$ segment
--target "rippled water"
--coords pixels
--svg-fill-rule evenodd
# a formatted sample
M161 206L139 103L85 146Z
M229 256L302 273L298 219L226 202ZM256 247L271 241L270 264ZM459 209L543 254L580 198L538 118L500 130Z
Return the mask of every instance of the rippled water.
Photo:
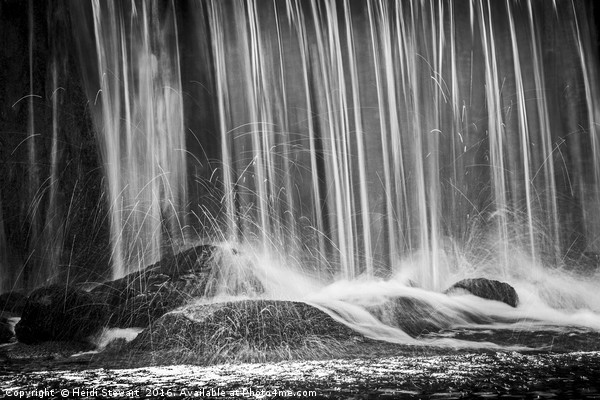
M343 359L319 361L300 361L265 364L251 364L204 366L183 365L139 368L104 368L80 369L73 365L69 367L34 371L19 370L15 364L0 367L0 393L5 396L17 395L35 397L71 397L90 398L106 397L147 398L151 397L204 398L284 398L288 397L345 398L403 397L408 398L504 398L508 396L519 398L600 398L600 351L586 352L522 354L518 352L472 353Z

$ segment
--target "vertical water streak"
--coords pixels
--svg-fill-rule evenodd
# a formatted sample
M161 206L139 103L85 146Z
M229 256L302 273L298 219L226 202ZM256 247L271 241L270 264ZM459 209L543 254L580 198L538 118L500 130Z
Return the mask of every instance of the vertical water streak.
M280 13L277 6L278 0L273 0L274 15L275 19L279 68L278 74L276 74L280 88L279 95L275 103L280 107L276 107L275 116L278 120L277 126L280 126L280 134L276 144L280 148L281 153L278 158L279 169L281 169L281 177L277 181L283 181L281 184L281 190L277 189L276 201L281 201L279 194L282 189L285 192L282 209L278 210L279 214L283 214L279 228L280 234L285 240L284 244L292 249L296 249L300 248L298 225L296 222L297 214L297 205L293 194L294 190L293 185L293 174L292 170L293 160L292 138L288 112L289 106L288 98L289 96L285 74L286 63L285 56L285 39L283 36L283 31L286 27L282 25Z
M392 183L392 169L390 159L390 146L388 138L388 129L399 131L396 113L387 109L383 79L381 71L384 68L380 61L381 53L389 59L392 53L391 36L389 25L389 11L386 2L367 2L367 9L373 55L374 70L377 94L377 102L379 125L382 148L383 180L382 184L385 201L385 216L387 232L387 260L390 265L399 255L398 244L399 238L396 232L396 219L398 215L393 201L395 192ZM391 121L389 129L386 116L390 117ZM388 86L388 90L392 90L394 86ZM390 80L389 73L385 75Z
M431 0L428 8L430 15L432 60L431 83L435 94L433 105L433 117L426 130L427 134L427 150L428 186L427 199L429 215L427 225L431 249L430 284L436 290L442 290L440 281L441 275L441 252L439 219L441 207L440 156L440 136L452 134L452 131L445 131L442 120L444 108L444 103L447 103L447 97L444 91L446 84L443 78L444 62L444 52L446 45L444 13L445 15L444 4L441 0L435 1Z
M466 187L464 175L465 165L463 154L466 153L466 145L463 137L468 129L466 121L466 105L462 97L463 93L459 84L459 77L458 73L459 65L459 56L457 46L456 8L454 2L449 2L448 6L449 44L450 48L449 50L450 60L449 64L450 72L450 101L452 112L452 130L450 136L451 147L452 173L450 179L451 201L450 208L457 218L453 218L453 222L457 229L456 234L458 238L465 234L466 216L476 212L476 209L466 209L461 205L465 202L473 204L465 194ZM445 150L440 149L441 153Z
M306 115L308 139L308 149L310 157L310 187L312 194L312 224L313 236L316 236L316 240L318 248L313 250L317 255L315 262L318 262L318 271L321 274L323 268L327 263L326 236L330 233L325 231L325 223L323 214L321 186L320 183L323 177L319 176L319 169L317 159L319 155L317 152L317 134L315 131L315 118L316 110L313 110L313 105L311 89L310 76L312 70L310 56L310 48L308 34L304 15L301 10L300 0L287 0L286 6L288 13L288 19L295 29L299 47L302 72L302 84L306 111Z
M271 225L269 219L269 211L268 204L269 200L267 168L265 164L269 148L266 144L268 140L268 130L271 129L270 122L266 118L263 100L262 83L263 76L260 39L260 28L254 2L236 4L235 10L238 29L238 39L243 43L242 47L243 53L242 58L244 67L247 101L246 103L249 109L250 132L252 147L252 177L254 194L249 201L256 202L256 221L259 239L264 249L268 251L271 238Z
M402 18L401 22L404 47L408 60L405 72L403 92L407 107L411 114L407 116L408 126L407 136L411 139L412 165L411 165L415 183L413 198L409 210L417 216L411 222L415 223L408 229L415 229L417 241L415 245L421 251L423 267L421 272L423 283L431 290L437 279L432 276L431 266L435 264L435 250L432 246L431 236L436 234L431 231L429 208L431 205L428 197L429 185L437 185L437 182L430 182L428 178L429 168L427 168L428 160L431 155L428 151L428 139L426 135L430 133L427 128L428 124L427 116L432 110L427 108L433 104L422 99L428 93L424 89L429 87L430 82L424 82L420 72L428 66L431 71L431 64L426 60L421 60L419 42L420 36L419 24L426 24L427 14L425 10L426 3L420 3L420 8L410 2L409 17ZM403 185L406 185L406 177L403 177ZM421 38L427 40L426 34ZM424 66L421 61L427 62Z
M324 180L333 181L333 192L327 195L331 204L330 210L333 210L327 218L331 219L330 225L335 228L335 237L330 238L339 257L343 277L350 278L353 274L354 270L353 266L354 262L351 251L352 245L352 230L348 228L349 220L352 215L352 210L348 209L347 193L344 189L343 162L344 143L340 141L339 124L336 117L336 99L332 95L332 91L337 91L339 87L334 70L336 61L329 56L331 34L326 36L323 25L333 21L325 15L325 24L321 22L320 3L311 0L310 4L312 21L315 27L317 46L315 53L318 71L315 75L316 98L320 98L318 115L326 116L319 119L321 133L325 132L330 136L324 142L323 155L326 159L326 165L327 171Z
M62 218L59 208L58 199L58 188L59 178L58 173L59 149L58 136L60 120L59 119L59 100L61 93L58 84L58 62L55 57L51 62L52 90L52 132L50 162L50 175L48 179L49 191L50 189L49 198L46 214L45 229L46 234L45 243L47 247L46 258L50 260L48 272L49 276L57 276L59 259L63 243Z
M342 38L337 8L335 2L328 0L325 4L325 25L329 52L327 60L330 67L330 76L336 96L332 96L333 102L333 112L330 116L335 122L335 139L338 144L338 164L337 169L339 174L332 179L340 180L340 187L341 207L336 211L341 218L339 221L343 226L344 233L341 237L345 254L341 257L345 260L341 265L344 272L344 276L351 279L357 276L357 231L355 218L357 214L353 188L355 180L352 175L351 157L353 153L350 131L349 109L347 93L348 89L345 82L346 70L343 59Z
M367 179L367 171L366 156L362 118L362 104L360 100L359 82L358 78L356 57L355 55L354 34L349 2L346 0L343 4L346 29L345 35L347 42L348 63L350 70L350 84L352 95L352 103L354 118L354 127L356 136L358 163L358 179L360 212L362 227L362 242L363 256L365 272L367 276L373 276L373 256L372 251L370 207L368 193L368 187L371 183Z
M543 167L544 174L543 187L546 191L545 195L546 203L544 208L546 214L545 223L548 229L551 234L550 241L552 245L551 253L555 261L559 259L560 253L559 218L557 199L558 192L556 188L554 151L551 134L552 130L549 120L549 114L546 96L543 95L545 91L544 85L545 77L544 70L541 62L542 58L540 46L539 34L535 24L532 3L527 3L530 43L532 50L532 68L534 72L534 83L537 113L539 134L542 144L542 166L540 166L534 175L534 179Z
M133 202L127 205L127 223L133 228L133 236L129 245L127 264L142 268L160 259L162 251L161 247L163 230L160 203L160 184L163 174L160 163L163 158L163 148L159 142L163 140L159 135L160 113L165 105L164 100L157 91L162 89L156 85L163 69L160 58L162 49L158 46L156 53L152 50L151 43L157 41L158 29L156 2L142 2L141 18L138 10L137 18L141 19L140 23L139 53L131 52L133 69L125 71L125 75L131 73L138 81L138 96L131 95L136 92L123 92L125 103L131 102L134 109L135 119L127 121L136 124L145 137L131 139L136 142L131 152L126 154L127 171L137 171L128 180L127 188L128 194L126 198ZM150 162L141 162L142 153L150 158ZM162 131L161 136L169 133ZM136 78L134 70L139 74Z
M28 108L27 131L28 153L29 157L28 162L28 217L29 221L28 238L28 261L25 266L23 279L26 285L34 286L45 280L44 271L39 269L41 264L38 259L39 255L37 249L39 245L40 221L40 202L41 190L38 172L39 168L36 152L36 133L34 99L34 57L33 53L35 36L34 35L34 7L33 0L29 0L28 5L28 29L29 85Z
M516 86L516 91L517 103L519 136L521 144L521 155L523 159L523 175L525 191L525 198L528 227L529 245L532 258L534 263L536 262L536 247L532 205L533 201L531 188L532 182L530 155L531 150L529 126L527 120L527 111L523 81L523 75L521 67L519 47L512 9L509 3L507 8L512 49L512 55L514 67L514 75Z
M499 243L502 248L499 253L504 259L502 263L507 264L506 257L508 253L508 203L506 198L507 190L505 175L506 170L504 156L504 144L505 132L502 111L500 77L498 69L497 52L493 26L493 18L491 12L491 3L485 4L483 0L478 0L477 5L477 13L480 30L485 62L485 96L489 122L487 126L487 132L489 139L489 160L492 179L491 184L493 188L494 204L496 211L495 219L497 220L498 238Z
M123 232L121 206L122 208L121 187L121 167L119 134L120 114L120 97L114 85L118 82L120 68L113 63L109 64L111 59L119 60L121 55L118 49L119 43L116 36L119 31L115 21L117 17L113 2L107 4L109 16L102 18L101 3L97 0L92 1L98 69L98 77L100 84L99 99L101 103L101 130L103 130L100 146L105 168L108 188L109 210L111 221L110 225L112 253L113 277L116 278L125 275L127 268L124 262ZM109 70L115 80L109 80L106 74ZM104 22L108 23L108 27L104 27ZM111 50L114 54L108 54Z
M220 133L223 181L223 199L226 229L223 236L225 240L235 240L238 236L238 217L234 199L236 191L235 179L235 170L232 155L232 132L227 131L230 118L229 113L229 100L227 86L227 71L225 57L225 53L222 20L222 4L218 1L211 1L208 6L208 10L212 40L211 42L214 61L214 66L217 95L218 119L218 128Z
M585 97L585 104L587 115L587 130L591 146L592 174L591 184L586 189L586 194L584 202L584 221L586 225L586 235L592 240L585 244L589 250L597 251L600 246L596 242L600 234L600 230L598 227L598 219L593 217L596 213L595 208L600 205L600 129L598 129L598 121L600 121L600 103L598 100L600 93L598 86L600 82L597 69L590 57L592 53L588 39L591 35L587 31L585 36L581 33L587 26L581 28L576 5L572 4L575 24L575 34L581 71L583 78L583 82ZM592 211L587 209L589 208L595 209Z
M171 6L175 48L174 53L174 59L172 72L175 76L170 78L177 84L175 88L167 86L167 81L163 87L166 104L165 111L167 120L171 121L167 126L168 134L171 139L171 144L175 153L173 154L176 165L176 169L172 173L177 175L171 180L180 184L176 190L169 184L165 184L169 192L167 196L168 202L171 209L170 226L170 232L176 233L181 241L185 241L185 229L189 226L188 205L188 194L187 181L188 173L186 160L184 156L186 150L184 118L183 108L184 108L182 79L181 74L181 57L179 43L179 30L175 10L175 0L171 0ZM161 47L169 47L164 36L161 40Z
M176 20L167 18L175 10L160 11L157 2L142 2L138 8L137 3L126 4L92 1L97 59L96 68L100 90L94 100L97 113L96 123L100 133L100 147L106 172L110 207L113 274L116 278L160 259L164 247L181 245L184 238L185 219L187 201L185 148L178 46L176 35L171 35L177 28Z

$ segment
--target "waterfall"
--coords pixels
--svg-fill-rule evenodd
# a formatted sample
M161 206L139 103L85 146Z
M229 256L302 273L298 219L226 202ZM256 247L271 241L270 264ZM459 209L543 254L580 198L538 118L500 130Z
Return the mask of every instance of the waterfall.
M193 97L192 80L182 82L182 63L202 63L207 73L196 80L209 92L211 105L199 103L193 107L212 107L214 113L188 128L219 144L218 164L213 171L220 183L208 196L220 198L213 235L223 240L250 244L268 252L278 252L325 277L385 276L400 267L402 260L419 257L422 267L414 278L425 288L441 290L449 267L445 256L457 248L496 261L506 276L515 247L529 255L533 262L557 264L570 252L596 251L598 227L590 216L598 194L597 63L593 32L580 2L472 2L314 1L289 0L269 2L208 0L177 3L135 2L128 5L91 1L95 58L88 61L96 76L87 80L105 167L110 206L114 275L119 276L159 258L164 232L181 237L187 214L187 165L184 96ZM194 215L207 211L193 198L189 199ZM203 59L184 57L180 50L205 55Z
M220 132L223 190L224 238L253 243L275 252L284 247L287 254L343 278L384 275L418 253L422 267L417 278L422 286L439 290L446 270L445 254L457 247L501 264L501 275L508 274L515 247L528 254L533 262L559 264L569 252L596 251L597 226L588 218L598 193L598 140L595 125L597 89L597 61L593 33L580 2L491 2L301 1L290 0L258 3L251 1L199 1L193 19L207 21L206 33L192 32L198 43L207 40L214 80L209 82L217 108L213 123Z
M600 160L597 39L588 4L582 1L511 1L273 0L98 1L90 0L47 5L41 13L31 1L24 19L30 25L22 40L29 46L23 54L24 81L8 107L22 137L7 140L7 173L0 178L0 267L3 289L22 279L29 288L64 275L81 242L103 237L101 226L107 225L113 278L154 263L165 254L205 241L220 242L270 255L325 282L400 275L424 289L441 291L456 277L472 275L474 269L499 279L516 280L526 269L521 260L550 269L577 265L583 255L599 254ZM77 88L67 87L74 70L81 75L102 171L102 181L86 171L96 160L82 150L76 156L73 143L86 136L85 123L69 123L66 104ZM92 237L86 238L80 221L95 225ZM46 37L37 26L47 11ZM90 181L94 195L81 193ZM39 58L49 59L40 74ZM76 69L67 64L75 55ZM47 36L48 49L40 50Z

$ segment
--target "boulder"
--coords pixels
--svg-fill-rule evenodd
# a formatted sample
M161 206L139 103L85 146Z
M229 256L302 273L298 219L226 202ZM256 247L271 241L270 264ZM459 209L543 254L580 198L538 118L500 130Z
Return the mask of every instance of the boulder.
M28 298L24 307L20 320L15 327L15 332L18 340L23 343L30 344L48 341L85 341L90 336L98 332L105 326L108 319L108 306L99 301L95 296L76 288L62 285L52 285L35 290Z
M286 354L300 348L306 348L308 343L331 340L336 341L361 337L358 333L338 322L321 310L302 302L266 300L239 300L241 301L190 305L166 314L139 334L131 344L134 349L168 351L176 353L188 352L205 361L211 361L227 359L227 355L253 354L282 351ZM310 345L313 350L318 350Z
M144 269L130 274L120 279L98 285L89 292L74 288L55 285L36 290L29 297L22 312L22 318L15 329L19 342L32 343L53 340L84 340L104 326L124 328L133 327L145 327L166 313L185 304L194 298L214 296L221 287L226 287L229 294L245 294L260 292L264 290L258 280L252 274L236 274L235 263L226 256L238 254L235 250L224 250L220 247L209 245L200 245L174 255L166 256L158 262ZM11 309L15 309L16 300L11 300ZM223 281L234 282L229 285L220 285ZM242 273L248 269L241 268Z
M428 303L422 300L410 297L396 297L391 298L382 305L368 308L368 311L383 323L390 326L396 327L402 330L412 337L417 337L431 333L438 332L451 326L452 322L449 317Z
M124 328L131 327L145 327L167 312L183 305L195 298L215 296L222 288L227 294L248 295L263 292L263 287L250 270L239 266L239 259L234 259L238 254L236 250L210 245L200 245L174 255L169 255L143 270L135 272L115 281L105 283L90 291L110 306L113 311L109 321L109 326Z
M144 294L175 290L186 294L190 297L197 297L204 294L207 281L212 269L213 261L218 247L210 245L200 245L173 255L168 255L156 263L119 279L103 283L90 291L111 306L119 306L124 304L131 298Z
M142 293L128 299L114 310L110 317L108 326L121 328L138 327L146 327L166 313L177 308L189 300L187 296L178 291L171 288L167 288L156 292Z
M476 296L481 298L503 302L513 307L517 307L519 301L518 296L514 288L507 283L484 278L477 278L473 279L465 279L457 282L444 292L447 294L451 294L463 291L466 291Z
M27 296L19 292L7 292L0 295L0 313L6 313L16 315L20 315L26 302Z
M145 327L164 314L184 304L192 298L204 296L213 268L217 247L209 245L200 245L173 255L168 255L156 263L140 271L135 272L116 280L104 283L92 289L91 293L110 306L111 310L108 326L121 328L134 327Z

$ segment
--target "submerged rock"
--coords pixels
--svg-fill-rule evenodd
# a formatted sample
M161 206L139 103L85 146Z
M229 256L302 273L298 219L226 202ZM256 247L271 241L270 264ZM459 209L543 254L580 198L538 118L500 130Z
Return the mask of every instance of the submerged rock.
M138 335L131 345L134 349L145 350L172 351L193 354L200 360L207 362L218 360L222 361L232 357L248 357L253 360L268 352L289 355L301 349L307 352L318 351L320 345L329 341L339 341L361 337L358 333L336 321L324 312L305 303L289 301L261 300L243 300L230 302L190 305L178 310L167 313Z
M390 299L382 305L375 307L371 307L367 310L384 324L399 328L412 337L416 337L432 333L438 332L451 326L452 322L448 316L428 303L422 300L410 297L396 297Z
M101 330L106 324L108 317L108 305L99 302L95 296L73 287L58 285L53 285L35 290L28 298L22 313L21 319L14 328L18 340L23 343L29 344L47 341L85 341L90 336Z
M514 288L507 283L484 278L476 278L474 279L465 279L457 282L444 292L447 294L452 294L464 290L476 296L481 298L503 302L513 307L517 307L519 301L518 296Z

